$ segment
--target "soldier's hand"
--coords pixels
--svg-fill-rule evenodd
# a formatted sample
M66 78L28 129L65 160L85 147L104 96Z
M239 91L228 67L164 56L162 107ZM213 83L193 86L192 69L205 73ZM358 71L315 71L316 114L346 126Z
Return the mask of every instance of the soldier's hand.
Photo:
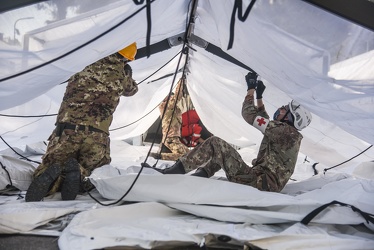
M127 63L124 67L124 70L127 76L128 74L131 78L132 76L132 69L130 65L128 64Z
M245 77L247 84L247 88L248 86L247 90L254 89L256 88L257 83L257 79L258 75L254 72L249 72Z
M258 80L257 82L256 95L256 99L262 99L262 95L266 87L261 80Z

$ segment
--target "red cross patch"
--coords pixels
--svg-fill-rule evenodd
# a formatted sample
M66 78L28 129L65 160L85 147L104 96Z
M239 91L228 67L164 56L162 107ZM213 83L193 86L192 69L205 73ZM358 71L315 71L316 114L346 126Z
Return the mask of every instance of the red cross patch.
M254 121L253 126L259 130L263 133L264 133L267 126L269 122L269 119L263 118L265 117L257 116Z
M265 125L266 123L264 118L263 117L255 120L258 122L258 126Z

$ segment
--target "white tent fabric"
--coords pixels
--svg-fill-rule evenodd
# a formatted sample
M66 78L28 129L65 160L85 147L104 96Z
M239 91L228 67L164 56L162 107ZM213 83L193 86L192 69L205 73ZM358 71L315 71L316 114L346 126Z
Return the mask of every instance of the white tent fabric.
M64 231L59 240L59 248L64 249L89 249L118 246L122 244L150 249L158 246L181 245L193 242L202 245L213 235L218 238L225 236L227 246L231 245L237 247L242 246L249 242L264 249L367 249L371 249L373 241L369 234L361 233L348 226L307 226L297 223L289 225L285 224L280 224L276 226L264 225L252 225L248 223L242 223L238 224L204 219L191 215L184 214L159 203L141 203L137 204L107 209L92 210L78 214ZM352 233L348 236L341 231L346 230ZM94 230L101 227L101 231Z
M131 192L126 196L126 200L133 201L157 201L163 203L174 203L170 206L176 207L180 210L196 214L203 217L224 221L237 222L245 222L259 224L281 223L299 221L310 212L316 208L335 199L361 208L369 213L373 213L373 206L372 195L374 191L373 181L356 181L346 180L336 181L331 185L325 185L319 189L293 197L281 194L268 192L264 193L254 188L219 180L190 177L179 175L175 176L169 175L154 176L145 174L140 176ZM102 196L109 199L119 199L134 181L136 174L126 174L117 169L110 166L104 166L93 173L90 178ZM353 211L349 208L345 209L338 208L329 210L333 215L318 218L315 222L331 224L358 224L366 222L359 216L351 215ZM254 207L258 208L248 211L241 211L245 207ZM215 217L214 209L221 210L219 216ZM356 192L361 194L359 202L354 196ZM192 212L195 206L200 204L202 208L195 208L200 212ZM173 185L173 192L168 191ZM192 207L183 204L194 204ZM340 210L347 210L346 213Z
M87 195L81 195L74 201L61 201L60 193L46 198L44 202L26 203L18 196L7 196L1 198L0 222L0 233L17 233L60 236L58 245L62 249L95 249L114 246L136 246L151 248L159 245L204 244L211 235L231 237L229 244L242 245L248 242L269 249L299 249L304 245L308 245L309 249L348 249L353 246L357 249L370 249L374 243L373 224L366 221L358 212L343 206L330 206L317 215L308 225L303 225L299 222L315 208L335 200L351 205L364 212L373 214L374 202L372 198L374 193L374 163L369 163L352 166L352 175L333 170L313 176L312 162L304 162L305 156L300 154L294 175L281 193L262 192L250 187L226 181L222 171L217 172L213 179L198 178L186 175L162 175L153 169L144 169L124 201L139 202L141 204L103 207ZM103 204L113 204L128 191L150 146L135 146L118 141L113 144L113 162L94 171L90 178L100 192L92 194ZM240 148L239 152L247 161L256 155L257 147ZM54 227L47 226L60 218L65 218ZM172 162L162 161L158 167L166 167ZM155 163L155 159L149 159L150 165ZM28 148L37 148L41 145L37 144ZM76 214L73 219L64 217ZM12 155L8 151L2 155Z
M217 180L207 180L184 176L157 176L145 170L126 199L145 203L104 209L114 211L104 215L87 196L76 203L58 203L53 196L40 204L25 204L20 196L2 196L0 218L11 218L7 223L1 224L0 233L52 233L35 227L52 221L59 216L80 212L62 234L59 244L61 248L72 249L69 241L87 244L85 249L115 246L115 238L88 241L84 219L92 220L92 216L100 215L102 219L95 222L112 221L95 233L100 234L102 230L113 231L122 212L136 215L137 209L143 209L150 219L147 228L162 215L166 226L171 221L188 218L197 222L190 226L203 225L208 230L175 233L161 239L201 243L207 240L205 234L221 234L238 223L244 223L240 230L258 230L258 237L238 236L236 231L229 236L241 243L248 241L264 248L312 249L314 243L317 249L369 249L373 240L372 225L366 223L368 232L355 225L366 222L349 208L341 207L330 208L311 225L305 226L298 223L307 210L338 199L372 214L374 148L369 148L374 142L374 32L311 5L304 1L281 0L257 1L245 21L235 20L232 49L228 49L231 19L235 0L198 0L191 33L216 47L258 73L267 87L264 96L265 107L270 115L280 106L294 98L313 113L313 120L310 126L301 132L304 137L295 174L281 194L264 193L244 186ZM35 161L40 161L50 134L65 90L67 79L90 63L113 53L135 41L140 49L146 47L148 27L151 45L185 32L194 2L158 0L150 2L151 26L147 24L146 4L121 0L99 1L84 0L77 2L52 0L0 13L0 135L3 143L0 143L0 189L4 190L11 184L24 192L31 181L31 175L37 164L26 161L12 150ZM112 144L112 163L96 171L92 177L100 192L101 199L118 199L135 176L128 172L145 160L150 146L134 146L124 142L145 134L160 114L157 107L182 74L173 74L185 66L186 55L182 53L183 43L178 43L171 48L131 62L134 78L139 84L139 92L134 96L121 99L110 128ZM241 105L246 93L245 75L249 71L208 51L190 38L187 66L187 86L196 110L209 131L238 147L244 161L251 163L262 137L261 133L246 123L241 116ZM149 247L156 246L159 237L143 239L139 236L121 242L125 245ZM285 208L283 212L262 209L271 205L266 201ZM247 224L246 217L257 219L256 223L273 223L265 226ZM41 215L19 223L18 215L29 218L34 212ZM168 206L194 215L183 214L155 202L162 201ZM323 174L323 170L346 161L342 165ZM176 193L164 193L168 184ZM199 185L205 186L205 195L198 192ZM312 167L315 162L319 174L315 176ZM249 5L249 1L243 1L243 13ZM217 174L216 179L225 179L222 172ZM237 206L248 206L252 209L238 209ZM220 187L224 189L226 196L221 196ZM130 231L124 231L123 237L127 238ZM199 215L216 220L200 219ZM12 229L14 221L20 226ZM125 172L118 177L118 169ZM153 233L163 228L153 228ZM158 207L153 213L151 207Z

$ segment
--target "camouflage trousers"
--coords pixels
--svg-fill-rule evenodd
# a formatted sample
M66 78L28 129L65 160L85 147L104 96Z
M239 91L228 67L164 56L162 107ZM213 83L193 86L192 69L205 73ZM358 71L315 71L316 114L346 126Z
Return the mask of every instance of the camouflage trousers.
M260 190L271 191L267 185L266 176L261 170L248 166L242 159L240 155L229 143L218 137L212 136L196 147L187 154L179 158L183 165L187 173L198 168L203 168L208 174L209 178L222 168L224 171L228 180L232 182L251 186Z
M37 168L34 173L34 177L41 175L45 170L53 164L56 163L60 165L62 170L67 159L72 157L78 160L80 167L82 181L86 177L90 175L93 170L111 162L110 153L110 139L108 135L104 133L88 131L78 131L67 129L62 132L61 137L57 137L55 131L54 131L50 137L46 152L42 158L42 163ZM48 194L49 195L61 190L59 189L64 179L64 175L60 175L54 183ZM93 186L87 181L82 183L80 192L91 189Z
M164 160L168 160L175 161L180 157L188 152L189 152L189 148L181 142L179 137L169 137L165 140L164 144L171 152L172 153L167 153L161 152L161 159Z

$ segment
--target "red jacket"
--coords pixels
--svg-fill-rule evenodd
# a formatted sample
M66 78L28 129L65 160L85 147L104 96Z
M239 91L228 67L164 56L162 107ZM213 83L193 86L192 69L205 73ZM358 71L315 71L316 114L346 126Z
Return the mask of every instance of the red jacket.
M181 140L185 145L191 147L195 147L198 143L198 141L201 135L202 127L198 124L200 120L199 116L195 110L190 110L182 114L182 123Z

